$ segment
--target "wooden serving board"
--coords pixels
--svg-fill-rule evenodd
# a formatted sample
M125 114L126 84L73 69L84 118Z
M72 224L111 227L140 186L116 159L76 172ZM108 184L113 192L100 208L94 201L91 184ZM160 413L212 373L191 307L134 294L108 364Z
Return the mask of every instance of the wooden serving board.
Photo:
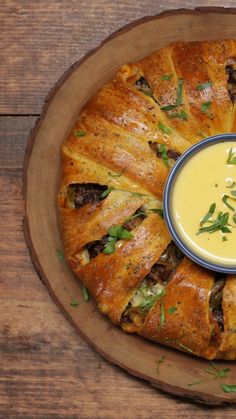
M66 265L58 259L56 249L62 249L56 202L60 179L60 151L62 143L72 127L81 108L92 95L111 78L115 71L124 63L135 61L172 41L181 41L236 38L236 9L206 8L193 11L187 10L170 11L154 17L146 18L127 26L111 36L97 48L71 67L59 81L48 97L41 116L32 133L26 152L24 176L24 195L26 207L25 228L25 235L32 259L38 273L54 299L82 336L101 354L110 361L122 367L132 374L149 381L152 385L174 394L183 396L205 403L219 405L225 402L236 402L236 394L223 392L219 384L236 384L236 362L217 362L219 368L231 368L227 379L216 379L204 371L210 364L206 361L153 343L133 335L127 335L99 313L93 300L85 304L81 295L81 285ZM79 306L74 308L70 304L73 299L79 300ZM165 361L157 363L163 356ZM199 384L189 385L200 380Z

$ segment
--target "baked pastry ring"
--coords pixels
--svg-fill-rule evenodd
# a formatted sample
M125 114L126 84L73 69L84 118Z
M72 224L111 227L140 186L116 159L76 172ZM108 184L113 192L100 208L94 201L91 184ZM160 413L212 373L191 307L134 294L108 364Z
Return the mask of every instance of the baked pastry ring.
M236 131L236 116L234 102L236 98L236 40L208 42L174 42L138 62L121 67L114 76L82 109L74 127L62 148L62 182L58 198L65 255L70 267L95 298L101 311L109 316L110 320L129 333L135 332L147 338L208 359L236 359L236 276L219 274L203 269L182 255L171 240L161 213L161 203L164 185L169 169L168 164L173 165L176 159L193 144L205 137L221 133Z

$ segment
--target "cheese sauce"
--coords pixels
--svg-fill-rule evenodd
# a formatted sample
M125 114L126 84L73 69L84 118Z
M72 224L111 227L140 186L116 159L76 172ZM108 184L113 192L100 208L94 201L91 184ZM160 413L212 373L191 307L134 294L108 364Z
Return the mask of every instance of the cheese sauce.
M236 143L231 141L225 141L225 142L214 144L207 147L197 153L191 158L187 162L182 168L177 176L172 190L171 203L171 210L175 227L179 236L186 245L199 256L212 263L219 263L222 265L236 265L236 222L233 218L236 207L236 183L236 164L228 164L227 161L231 156L230 161L236 160ZM228 213L228 220L226 224L222 223L223 227L211 233L199 230L202 228L214 226L221 215ZM201 222L208 212L211 206L214 211L207 221L201 224ZM225 194L231 198L224 198L225 202L222 201ZM230 205L232 210L226 205Z

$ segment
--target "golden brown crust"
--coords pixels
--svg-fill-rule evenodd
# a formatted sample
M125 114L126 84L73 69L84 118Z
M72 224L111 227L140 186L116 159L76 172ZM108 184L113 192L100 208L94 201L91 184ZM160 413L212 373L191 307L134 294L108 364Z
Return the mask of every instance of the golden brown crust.
M188 352L211 359L215 358L236 359L236 276L228 277L223 292L224 332L220 328L210 311L209 300L214 281L214 274L199 267L186 258L177 266L166 287L166 292L145 315L137 315L136 325L122 322L122 315L141 284L170 242L170 238L163 220L151 209L160 207L165 182L169 169L157 151L157 144L164 144L167 150L177 155L182 153L203 137L223 132L235 131L236 123L235 107L229 95L225 68L228 62L236 62L236 42L232 40L205 42L177 42L167 46L134 64L126 64L118 70L113 79L102 88L83 108L73 129L62 148L62 182L58 198L65 253L68 263L97 301L101 311L107 314L114 323L119 324L127 331L137 331L143 336ZM90 254L87 247L94 243L102 243L107 237L112 226L123 225L139 211L146 214L132 230L130 239L117 239L114 252L106 254L102 251L97 255ZM98 198L78 208L68 204L68 188L74 184L91 184L110 189L104 199ZM210 103L208 113L202 110L203 103ZM202 90L196 87L208 82L208 87ZM167 311L172 307L177 307L172 315Z

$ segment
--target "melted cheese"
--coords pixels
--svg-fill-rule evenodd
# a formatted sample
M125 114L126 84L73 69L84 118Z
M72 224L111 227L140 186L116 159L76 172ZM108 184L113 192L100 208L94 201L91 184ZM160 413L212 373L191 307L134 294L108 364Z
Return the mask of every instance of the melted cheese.
M231 147L236 154L236 143L227 141L220 143L211 145L195 154L183 167L177 176L173 187L171 199L171 211L175 227L181 239L194 253L208 261L226 266L227 265L231 266L236 265L236 224L233 220L234 211L228 208L222 200L224 195L232 196L231 191L236 189L236 183L232 188L227 187L236 181L236 165L227 164L227 160ZM210 234L207 231L197 235L200 227L200 222L207 213L212 203L216 203L216 209L209 221L215 220L220 212L229 213L229 221L231 233L224 233L219 230ZM227 201L230 205L236 209L236 196L234 201L232 198ZM210 226L211 222L205 222L202 227Z

